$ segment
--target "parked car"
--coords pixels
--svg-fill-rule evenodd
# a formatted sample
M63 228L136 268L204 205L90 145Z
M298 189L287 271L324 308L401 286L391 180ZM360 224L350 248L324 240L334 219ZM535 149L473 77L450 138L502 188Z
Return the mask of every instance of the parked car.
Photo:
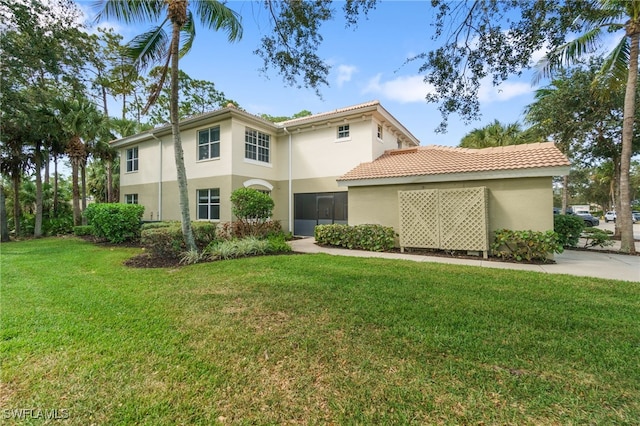
M616 212L614 211L609 211L604 214L605 221L606 223L613 221L615 222L616 218Z
M610 211L605 213L605 220L607 223L611 221L615 222L617 217L617 215L615 211ZM632 220L633 223L637 223L640 219L640 212L636 211L633 211L631 216Z
M599 219L590 214L588 211L582 210L577 210L576 209L575 214L583 219L587 227L598 226L599 224Z

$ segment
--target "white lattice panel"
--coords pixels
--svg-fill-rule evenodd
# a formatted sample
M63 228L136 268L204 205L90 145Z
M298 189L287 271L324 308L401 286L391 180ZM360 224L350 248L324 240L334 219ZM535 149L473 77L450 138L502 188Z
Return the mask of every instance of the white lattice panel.
M421 190L419 191L399 191L399 198L400 220L400 246L405 247L428 248L439 248L440 244L439 234L440 235L438 216L438 190Z
M451 250L488 251L489 247L488 234L488 200L487 189L483 187L440 190L399 191L400 243L401 248L409 247L420 248L431 248Z
M440 190L441 240L441 248L451 250L465 250L488 251L488 224L486 188L461 188L461 189Z

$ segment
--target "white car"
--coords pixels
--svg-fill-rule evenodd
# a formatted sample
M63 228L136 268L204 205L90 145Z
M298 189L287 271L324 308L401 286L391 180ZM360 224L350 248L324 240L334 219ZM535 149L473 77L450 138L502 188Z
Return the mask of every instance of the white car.
M617 220L616 219L616 212L614 211L609 211L604 214L605 221L606 223Z
M617 215L615 211L609 211L604 214L605 221L607 223L612 221L615 222L617 217ZM637 212L633 212L631 218L632 218L632 222L635 223L638 221L638 217L640 216Z

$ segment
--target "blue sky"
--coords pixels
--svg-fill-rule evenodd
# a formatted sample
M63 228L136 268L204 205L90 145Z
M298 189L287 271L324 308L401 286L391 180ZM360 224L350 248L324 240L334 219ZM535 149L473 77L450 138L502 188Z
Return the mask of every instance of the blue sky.
M262 59L253 53L259 46L261 36L271 31L262 3L243 1L230 1L227 5L242 15L244 32L242 40L232 44L227 41L224 33L218 33L199 27L192 51L181 60L181 68L193 78L211 81L229 98L236 100L242 108L253 114L265 113L276 116L291 115L304 109L319 113L376 99L425 145L433 144L455 146L465 134L496 119L504 123L522 122L524 107L532 102L535 89L531 84L531 74L512 79L498 87L493 87L489 81L481 88L480 97L482 119L466 126L456 115L450 115L448 132L442 135L434 132L441 118L437 105L427 103L424 98L429 89L418 72L419 62L405 64L406 59L429 49L434 43L431 38L433 13L429 1L383 1L354 27L346 28L340 10L336 14L339 18L322 27L323 43L319 54L332 67L329 79L330 86L321 88L321 99L312 90L289 87L274 70L265 75L261 73ZM150 25L127 27L115 22L104 22L128 40L147 29ZM92 2L77 1L89 16L95 13L91 8Z

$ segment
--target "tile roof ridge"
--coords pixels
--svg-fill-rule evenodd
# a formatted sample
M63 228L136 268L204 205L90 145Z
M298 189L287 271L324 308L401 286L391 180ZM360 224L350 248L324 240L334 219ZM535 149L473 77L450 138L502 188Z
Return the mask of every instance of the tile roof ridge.
M284 121L278 123L276 124L284 126L288 125L325 116L329 116L333 114L338 114L343 112L354 111L363 108L379 105L381 105L379 100L373 100L362 103L319 113Z

